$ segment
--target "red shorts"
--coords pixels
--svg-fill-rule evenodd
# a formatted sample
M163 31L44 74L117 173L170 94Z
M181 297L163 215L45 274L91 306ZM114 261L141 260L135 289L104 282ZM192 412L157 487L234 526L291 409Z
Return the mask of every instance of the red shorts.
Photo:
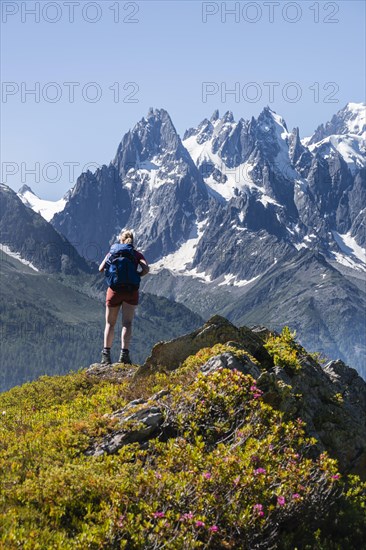
M139 290L129 291L115 291L108 287L106 297L106 306L112 307L116 307L120 306L124 302L130 305L138 305L139 297Z

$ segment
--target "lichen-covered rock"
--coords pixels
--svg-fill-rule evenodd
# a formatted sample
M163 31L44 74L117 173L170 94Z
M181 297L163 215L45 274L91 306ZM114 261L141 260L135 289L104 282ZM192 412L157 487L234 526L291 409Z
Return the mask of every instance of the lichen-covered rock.
M284 369L277 366L275 366L271 372L265 371L261 373L257 380L257 386L264 392L263 397L264 401L275 408L287 413L290 416L296 416L298 412L298 406L297 399L291 385L291 379Z
M201 349L205 347L210 347L218 343L225 343L231 340L237 342L259 361L264 368L271 368L273 364L272 358L264 347L264 342L260 335L258 335L245 327L237 328L226 319L218 315L216 315L210 319L200 328L189 334L168 342L161 342L155 345L142 370L147 371L149 368L161 365L171 370L178 368L184 361L187 357L196 353Z
M268 403L281 410L290 417L300 417L306 424L306 432L317 439L319 450L327 450L331 457L337 458L341 472L356 473L366 480L366 383L355 370L347 366L341 361L331 361L323 368L310 356L304 355L301 360L301 369L290 374L280 367L276 367L269 372L262 372L257 381L258 387L264 392L263 399Z
M154 395L147 401L143 399L139 399L132 401L123 408L110 415L110 418L119 420L113 432L103 437L102 441L94 440L86 453L88 455L99 456L105 453L110 454L116 453L122 446L135 442L144 443L157 435L164 421L164 417L162 409L159 405L159 400L170 392L163 390Z
M201 372L206 375L211 373L221 368L225 368L231 370L235 369L244 374L249 374L256 379L260 376L261 372L260 368L256 365L251 360L248 356L244 356L238 357L230 352L226 352L219 355L213 357L208 360L201 368Z

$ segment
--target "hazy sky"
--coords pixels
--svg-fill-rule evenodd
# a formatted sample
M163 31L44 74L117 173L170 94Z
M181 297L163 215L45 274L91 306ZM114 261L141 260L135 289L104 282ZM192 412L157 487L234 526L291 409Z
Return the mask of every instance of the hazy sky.
M92 163L91 167L110 162L124 133L146 114L150 106L167 109L181 137L186 128L196 125L218 108L221 114L228 110L233 111L235 118L257 116L266 104L283 116L289 129L299 125L301 138L310 135L321 122L325 122L349 101L365 101L365 4L361 1L256 1L252 2L149 1L128 2L113 0L96 1L2 1L1 75L2 81L1 116L2 152L2 180L16 190L26 182L42 198L58 199L71 187L87 163Z

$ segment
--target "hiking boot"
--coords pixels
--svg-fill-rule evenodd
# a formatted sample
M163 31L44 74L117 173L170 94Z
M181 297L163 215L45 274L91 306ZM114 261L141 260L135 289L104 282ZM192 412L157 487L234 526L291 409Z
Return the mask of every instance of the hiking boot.
M99 364L106 365L112 365L111 358L110 352L107 352L103 350L102 352L102 356L101 363Z
M119 359L119 363L130 364L132 364L129 353L129 351L121 351Z

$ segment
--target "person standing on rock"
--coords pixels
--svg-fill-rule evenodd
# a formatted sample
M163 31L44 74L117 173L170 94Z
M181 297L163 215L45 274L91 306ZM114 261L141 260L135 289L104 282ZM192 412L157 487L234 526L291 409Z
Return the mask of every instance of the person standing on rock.
M132 231L126 230L120 233L119 242L113 245L99 267L99 272L105 271L108 287L106 297L106 322L104 334L104 343L101 364L106 365L111 365L111 349L114 337L114 331L121 305L122 307L121 351L119 361L126 364L131 364L129 349L132 333L132 324L136 307L139 300L139 287L140 277L149 273L149 267L142 253L134 249L134 237Z

